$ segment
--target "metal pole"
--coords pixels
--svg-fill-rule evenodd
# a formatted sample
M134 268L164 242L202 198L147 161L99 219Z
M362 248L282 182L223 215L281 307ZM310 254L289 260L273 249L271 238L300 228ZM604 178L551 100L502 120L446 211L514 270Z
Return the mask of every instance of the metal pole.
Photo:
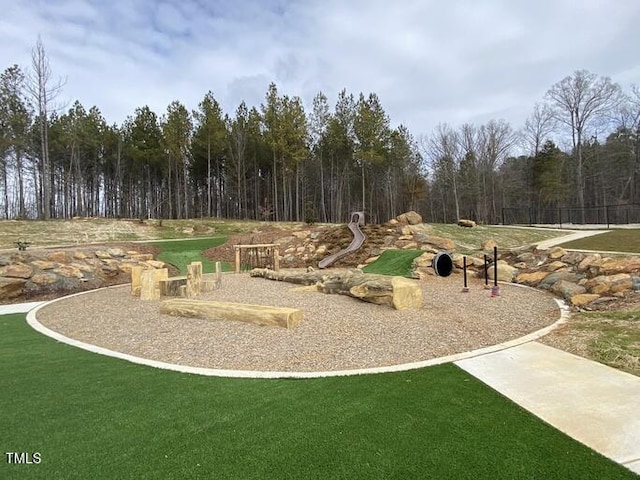
M497 264L498 260L497 255L497 246L495 246L494 249L494 285L491 290L491 295L492 297L499 296L500 292L498 284L498 268Z
M484 279L485 281L484 288L487 289L489 288L488 281L488 257L485 253L484 256Z
M465 255L463 258L463 274L464 284L462 292L467 293L465 292L469 292L469 289L467 285L467 258Z

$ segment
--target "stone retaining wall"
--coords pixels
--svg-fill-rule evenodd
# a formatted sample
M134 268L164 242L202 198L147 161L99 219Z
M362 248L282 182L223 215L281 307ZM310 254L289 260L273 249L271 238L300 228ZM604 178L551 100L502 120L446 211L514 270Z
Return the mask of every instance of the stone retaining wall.
M70 292L92 288L97 288L107 284L117 283L118 277L122 276L121 282L126 282L133 266L141 266L145 268L164 268L165 264L154 259L152 254L146 254L135 251L125 251L120 248L105 248L107 249L45 250L33 250L0 254L0 303L23 296L33 296L54 292Z

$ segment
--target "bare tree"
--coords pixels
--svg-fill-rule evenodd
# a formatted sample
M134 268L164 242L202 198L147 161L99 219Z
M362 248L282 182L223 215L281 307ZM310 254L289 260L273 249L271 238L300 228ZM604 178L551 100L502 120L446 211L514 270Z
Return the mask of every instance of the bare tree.
M49 220L52 209L52 200L51 196L52 184L50 172L49 157L48 126L49 113L52 108L52 103L60 93L65 83L61 78L52 82L52 73L42 40L39 36L36 45L32 50L32 70L29 74L26 86L27 90L35 104L39 131L41 156L39 165L40 183L42 191L38 203L39 217Z
M426 139L423 137L420 142L429 166L433 172L441 175L449 184L452 190L455 204L456 223L460 218L460 207L458 191L458 183L457 179L459 172L459 167L461 159L460 140L458 133L446 124L438 124L434 132L430 138Z
M529 149L532 156L537 155L550 134L556 129L556 119L553 111L547 103L535 103L533 112L526 120L522 134L526 145Z
M581 212L581 220L584 224L584 209L585 203L584 194L583 157L583 139L587 130L596 125L614 111L621 102L621 88L607 77L600 77L585 70L579 70L552 86L546 95L554 107L553 114L558 121L571 129L573 152L576 162L576 174L578 201Z

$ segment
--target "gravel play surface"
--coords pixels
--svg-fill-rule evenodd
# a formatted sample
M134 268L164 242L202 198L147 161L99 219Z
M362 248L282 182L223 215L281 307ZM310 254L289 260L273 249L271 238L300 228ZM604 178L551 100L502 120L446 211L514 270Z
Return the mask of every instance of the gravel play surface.
M303 310L304 318L296 328L267 327L241 322L173 317L159 314L159 301L144 302L130 295L130 286L125 286L97 291L61 300L45 307L37 313L37 319L45 326L68 337L116 351L155 360L197 367L267 371L325 371L377 367L426 360L488 346L519 337L549 325L559 318L559 309L552 296L536 290L501 284L501 295L492 299L479 281L471 280L469 293L461 293L462 281L460 274L445 278L433 277L421 282L425 304L422 309L398 311L388 307L369 304L346 296L309 292L292 291L292 284L249 277L245 274L223 276L222 289L201 295L205 299L298 308Z

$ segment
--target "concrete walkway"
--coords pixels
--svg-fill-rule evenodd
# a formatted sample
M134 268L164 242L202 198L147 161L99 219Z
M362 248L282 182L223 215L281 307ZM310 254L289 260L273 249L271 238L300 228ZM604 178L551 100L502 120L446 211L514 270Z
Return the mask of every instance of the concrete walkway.
M458 366L554 427L607 457L640 474L640 378L603 365L536 342L531 342L504 350L454 362Z
M541 250L548 249L554 246L565 243L571 241L596 235L607 234L611 230L585 230L583 231L575 231L566 235L539 242L535 244L537 248Z
M0 315L12 314L17 313L26 313L35 308L47 302L30 302L26 303L10 304L4 305L0 305Z

